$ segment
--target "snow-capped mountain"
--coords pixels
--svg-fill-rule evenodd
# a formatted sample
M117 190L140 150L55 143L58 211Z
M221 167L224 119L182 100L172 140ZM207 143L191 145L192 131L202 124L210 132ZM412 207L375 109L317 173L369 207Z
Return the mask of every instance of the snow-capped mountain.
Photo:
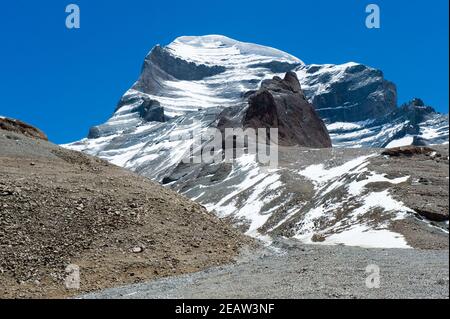
M166 184L202 204L222 217L230 219L248 234L268 239L273 235L291 236L306 241L324 241L354 244L348 237L351 233L369 246L406 247L406 239L393 231L392 221L405 219L413 215L415 210L391 195L391 186L413 182L411 174L392 178L370 166L381 158L380 151L356 148L394 146L398 145L448 143L448 116L439 114L419 100L397 108L396 85L384 79L381 71L356 63L337 65L308 65L294 56L272 48L237 41L223 36L212 35L197 37L180 37L166 47L155 46L145 59L140 78L123 96L111 118L105 123L91 128L88 138L66 146L92 154ZM251 107L251 97L270 83L281 83L287 72L294 73L301 86L299 90L282 94L299 94L294 100L306 106L312 104L328 128L335 150L303 149L299 147L280 149L281 164L277 170L266 170L250 155L239 157L233 163L205 164L185 164L180 162L190 152L194 140L172 138L189 134L194 130L198 133L218 124L226 113L241 114ZM384 187L373 192L367 185L375 182L383 183ZM384 218L373 219L374 210L385 212ZM288 116L285 122L302 116ZM389 239L377 243L379 236ZM276 87L272 95L278 95Z
M447 115L436 113L432 107L427 106L419 99L415 99L407 103L383 116L377 117L363 121L346 123L340 122L331 123L327 126L334 143L334 146L339 147L355 148L364 147L382 147L387 148L408 145L421 145L448 144L449 136L449 119Z
M397 108L397 94L395 84L384 79L382 71L359 64L349 63L342 65L313 65L302 67L296 70L305 93L326 123L335 147L357 148L362 147L390 147L406 145L427 145L448 143L449 121L448 115L436 113L432 107L427 106L418 98Z

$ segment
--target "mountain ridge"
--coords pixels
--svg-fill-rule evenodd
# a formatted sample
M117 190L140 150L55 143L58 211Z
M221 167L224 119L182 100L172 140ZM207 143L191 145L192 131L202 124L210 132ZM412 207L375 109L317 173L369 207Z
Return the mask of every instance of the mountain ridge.
M448 144L448 116L438 114L417 99L405 106L398 107L395 84L385 79L382 71L356 63L337 65L307 65L297 58L275 49L249 44L218 36L179 38L167 46L155 50L167 58L153 58L152 51L147 57L139 80L125 94L111 119L93 129L96 136L65 146L95 155L160 182L199 202L222 218L230 219L247 234L270 241L272 235L295 236L308 243L315 239L333 242L338 238L350 243L346 234L355 234L372 245L400 247L408 246L405 239L394 230L396 218L414 223L414 210L390 193L411 186L415 172L405 172L405 176L386 177L383 172L389 163L380 161L381 148L417 144ZM192 133L201 134L220 123L221 115L228 113L235 121L251 107L251 97L268 81L283 78L291 72L295 73L306 101L312 105L325 123L332 142L333 150L303 150L302 146L315 146L305 143L287 149L280 145L280 168L269 172L250 154L237 158L231 164L225 162L208 165L183 163L195 147ZM331 175L327 187L334 190L326 198L317 193L324 185L299 174L309 168L323 172L339 172L338 176ZM449 157L438 147L444 163L423 156L430 167L437 167L435 184L445 184L443 168ZM377 180L386 186L380 191L368 186L352 194L351 185L358 185L358 179ZM330 207L341 207L345 223L331 213ZM180 70L192 70L188 80L179 74ZM384 218L372 219L374 211L385 212ZM393 241L376 244L376 239L384 236ZM333 225L321 222L326 216L335 220ZM411 239L412 245L423 245L424 236L421 240ZM186 134L192 137L185 139L172 139ZM355 213L362 224L350 218ZM354 172L341 172L346 167L352 168ZM393 204L376 206L374 202ZM350 205L350 210L343 209L342 205ZM356 200L354 196L363 196L363 200ZM425 174L419 164L419 174ZM445 224L439 224L439 228L445 230Z

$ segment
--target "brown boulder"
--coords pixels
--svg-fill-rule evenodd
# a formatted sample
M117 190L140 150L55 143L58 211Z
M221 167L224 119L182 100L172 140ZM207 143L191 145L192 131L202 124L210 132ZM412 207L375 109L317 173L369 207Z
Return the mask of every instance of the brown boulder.
M21 121L7 118L1 118L0 116L0 129L3 130L9 131L25 135L25 136L37 139L48 140L47 136L41 131L38 129L32 126Z
M242 124L244 128L278 128L279 144L286 146L292 146L296 145L300 146L316 148L328 148L332 146L331 140L327 129L324 123L316 112L312 104L308 102L302 90L296 74L292 72L288 72L284 79L277 77L263 82L260 89L248 98L248 107L244 115Z
M393 156L393 157L408 156L408 157L416 155L429 155L433 153L437 153L434 149L427 147L420 146L416 146L410 145L412 146L406 146L398 147L387 149L381 153L382 155Z

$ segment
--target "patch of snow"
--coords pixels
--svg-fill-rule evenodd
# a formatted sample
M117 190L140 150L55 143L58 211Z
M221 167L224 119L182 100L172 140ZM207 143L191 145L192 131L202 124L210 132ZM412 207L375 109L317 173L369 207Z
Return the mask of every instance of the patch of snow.
M322 244L331 245L343 244L349 246L357 246L367 248L411 248L407 243L403 235L384 229L372 229L365 225L355 225L349 229L337 234L334 234L326 238L325 242Z
M364 128L373 123L373 120L365 120L367 121L353 122L335 122L327 125L327 128L329 131L331 133L335 131L351 131L364 129Z
M405 218L405 213L409 212L413 213L414 211L406 206L401 202L394 199L390 194L388 190L385 190L380 192L371 192L362 198L363 204L362 206L354 210L351 214L353 220L357 221L358 217L362 216L375 208L380 208L387 212L392 212L397 216L392 219L397 220Z
M376 229L362 224L363 217L378 207L386 213L393 214L392 220L404 219L407 214L414 212L401 202L393 198L388 189L378 192L367 192L366 186L371 183L382 182L393 184L399 184L408 181L410 177L406 176L392 179L388 179L384 174L379 174L368 170L369 159L377 154L373 154L356 158L338 166L325 169L323 164L310 166L301 171L300 175L304 176L313 181L316 191L315 202L317 206L309 210L298 224L297 234L293 237L311 244L314 234L333 234L326 237L325 244L339 244L354 245L366 247L397 248L407 248L403 235L393 233L387 229L388 225L377 225ZM343 195L336 201L329 199L324 203L325 195L340 187L344 187L347 191L347 195ZM348 210L348 214L339 220L335 217L336 212L343 209ZM332 224L325 229L316 228L322 220L326 220ZM351 199L356 200L354 208L347 206Z
M370 175L365 179L358 181L352 181L348 186L348 190L350 195L356 196L360 195L367 184L379 182L384 182L392 184L398 184L403 183L409 180L410 176L407 176L394 179L389 179L385 177L385 174L379 174L375 172L370 172Z
M405 136L405 137L391 141L385 148L393 148L397 147L406 146L412 145L414 141L414 137L412 136Z
M376 154L370 154L372 155L362 156L354 159L347 162L342 165L326 169L324 164L312 165L299 172L299 174L306 177L312 181L318 186L322 185L334 179L350 172L359 173L363 168L369 164L368 159L372 157L376 156Z

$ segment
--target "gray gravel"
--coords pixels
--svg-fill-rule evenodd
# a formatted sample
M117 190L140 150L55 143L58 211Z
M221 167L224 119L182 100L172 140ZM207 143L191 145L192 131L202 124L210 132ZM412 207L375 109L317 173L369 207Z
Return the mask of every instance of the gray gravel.
M167 278L160 280L118 288L110 289L79 297L84 298L153 298L157 299L176 298L214 299L219 298L254 298L258 299L269 298L399 298L449 298L449 250L381 249L367 249L355 247L335 246L321 246L301 245L292 241L283 241L276 244L274 248L251 252L243 252L236 264L211 269L190 275ZM366 271L366 266L376 264L380 270L380 288L366 288L366 279L369 275Z

